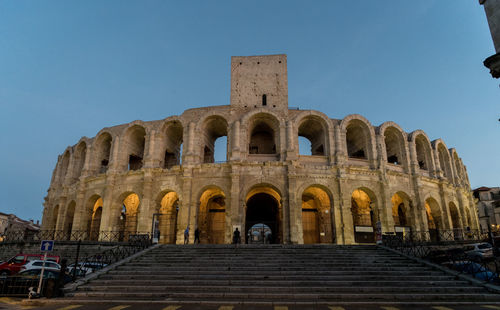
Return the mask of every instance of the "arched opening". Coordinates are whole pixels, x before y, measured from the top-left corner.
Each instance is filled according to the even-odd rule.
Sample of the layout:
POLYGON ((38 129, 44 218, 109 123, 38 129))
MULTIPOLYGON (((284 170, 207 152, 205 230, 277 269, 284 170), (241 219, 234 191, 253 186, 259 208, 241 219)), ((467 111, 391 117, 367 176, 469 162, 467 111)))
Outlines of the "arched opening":
POLYGON ((398 165, 402 165, 406 162, 406 158, 404 142, 404 138, 401 134, 396 128, 392 127, 388 127, 384 132, 385 148, 386 148, 387 162, 391 164, 398 165))
POLYGON ((245 227, 245 239, 247 243, 282 243, 281 206, 280 202, 281 198, 279 194, 272 188, 267 186, 259 186, 250 191, 247 195, 246 200, 245 227))
POLYGON ((418 135, 415 140, 415 143, 417 159, 418 165, 421 170, 425 170, 430 171, 431 165, 431 150, 429 142, 423 135, 418 135))
POLYGON ((69 151, 66 151, 63 156, 61 164, 60 172, 59 177, 60 175, 60 182, 63 183, 64 183, 68 170, 70 158, 70 154, 69 151))
POLYGON ((298 136, 306 138, 310 144, 310 149, 304 149, 299 142, 299 151, 300 155, 309 155, 322 156, 326 155, 325 151, 326 147, 326 140, 325 129, 321 122, 314 118, 310 117, 302 121, 298 129, 298 136))
POLYGON ((182 159, 183 129, 182 124, 178 121, 171 121, 167 126, 164 132, 165 137, 164 142, 164 154, 161 165, 163 169, 169 169, 177 165, 181 165, 182 159))
POLYGON ((355 242, 360 243, 371 243, 375 242, 375 226, 378 219, 377 209, 374 206, 375 195, 370 191, 369 193, 366 189, 357 189, 353 191, 351 198, 351 210, 353 219, 355 242))
POLYGON ((255 125, 251 131, 250 141, 249 146, 249 154, 276 154, 276 150, 275 133, 273 129, 267 123, 263 121, 258 121, 255 125))
POLYGON ((51 213, 50 219, 48 227, 49 227, 49 230, 54 231, 57 229, 57 225, 59 210, 59 205, 56 205, 53 209, 51 213))
POLYGON ((227 160, 227 138, 228 126, 227 121, 223 118, 219 116, 212 116, 207 119, 204 123, 203 130, 203 163, 211 163, 215 162, 215 153, 219 153, 220 151, 215 149, 216 142, 219 138, 224 137, 226 141, 225 150, 226 155, 224 159, 227 160))
POLYGON ((101 197, 100 197, 95 200, 95 202, 92 208, 92 212, 90 224, 89 234, 90 240, 94 241, 98 241, 99 239, 99 235, 102 216, 103 201, 101 197))
POLYGON ((369 136, 367 132, 366 125, 358 120, 352 120, 349 124, 346 129, 346 140, 348 156, 349 158, 360 159, 368 159, 369 157, 368 151, 369 145, 369 136))
POLYGON ((463 233, 462 228, 460 224, 460 219, 458 210, 456 206, 453 202, 449 202, 449 208, 450 214, 453 230, 454 238, 455 240, 459 240, 463 239, 463 233))
POLYGON ((179 207, 179 198, 176 192, 169 192, 164 194, 159 203, 157 210, 157 225, 157 229, 154 230, 160 235, 155 237, 158 238, 158 242, 162 244, 176 244, 177 226, 177 219, 179 207))
POLYGON ((396 192, 391 198, 392 210, 392 214, 394 222, 394 228, 396 235, 406 238, 404 237, 410 236, 412 224, 411 219, 411 203, 408 196, 402 192, 396 192))
POLYGON ((83 167, 85 162, 87 146, 85 142, 81 142, 76 148, 76 149, 73 155, 74 157, 73 163, 74 163, 73 181, 77 181, 81 175, 83 167))
POLYGON ((428 198, 425 202, 425 206, 430 240, 435 242, 440 240, 439 232, 441 228, 440 229, 441 221, 441 214, 439 205, 434 198, 428 198))
POLYGON ((141 126, 135 125, 128 129, 126 136, 125 142, 127 161, 128 165, 127 166, 128 170, 137 170, 141 169, 143 165, 144 153, 145 142, 146 130, 141 126))
POLYGON ((457 175, 457 178, 462 178, 463 176, 462 170, 461 168, 460 161, 456 152, 454 152, 453 159, 454 157, 454 162, 457 175))
POLYGON ((94 168, 95 173, 106 173, 108 169, 109 165, 111 149, 112 138, 109 133, 104 132, 97 138, 95 146, 93 152, 95 157, 94 168))
POLYGON ((302 215, 303 237, 304 244, 325 243, 332 243, 334 240, 332 224, 331 201, 329 195, 321 188, 314 186, 310 186, 302 193, 302 215))
POLYGON ((226 216, 225 193, 219 188, 214 186, 207 189, 201 194, 198 215, 198 228, 200 231, 200 243, 217 244, 221 244, 225 243, 225 220, 226 216))
POLYGON ((137 232, 137 228, 139 208, 140 202, 139 197, 136 193, 131 193, 125 197, 122 202, 121 210, 119 220, 119 241, 128 241, 130 236, 131 235, 135 235, 137 232))
POLYGON ((65 216, 63 232, 63 237, 61 237, 65 240, 69 240, 71 239, 71 235, 73 224, 74 214, 76 205, 76 201, 72 201, 68 204, 65 216))
POLYGON ((452 176, 450 163, 450 159, 449 154, 446 148, 440 143, 438 147, 438 154, 441 170, 443 171, 444 177, 450 180, 452 180, 452 176))

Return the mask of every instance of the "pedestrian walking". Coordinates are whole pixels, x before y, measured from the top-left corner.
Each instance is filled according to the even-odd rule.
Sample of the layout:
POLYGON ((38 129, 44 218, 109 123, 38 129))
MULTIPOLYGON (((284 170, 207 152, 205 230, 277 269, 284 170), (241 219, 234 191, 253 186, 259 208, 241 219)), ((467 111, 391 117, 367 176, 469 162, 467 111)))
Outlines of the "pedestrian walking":
POLYGON ((194 244, 198 243, 199 244, 200 242, 200 238, 199 240, 200 234, 199 228, 196 228, 194 234, 194 244))
POLYGON ((233 234, 233 244, 239 244, 240 242, 240 233, 238 229, 239 228, 236 228, 233 234))
POLYGON ((188 244, 189 242, 189 227, 188 225, 184 232, 184 244, 188 244))

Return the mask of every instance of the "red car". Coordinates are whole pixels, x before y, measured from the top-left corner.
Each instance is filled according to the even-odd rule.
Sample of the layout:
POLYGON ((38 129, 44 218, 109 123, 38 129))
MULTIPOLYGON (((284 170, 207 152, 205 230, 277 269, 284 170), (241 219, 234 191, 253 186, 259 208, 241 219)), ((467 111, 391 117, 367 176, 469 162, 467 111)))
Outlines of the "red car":
MULTIPOLYGON (((7 261, 0 264, 0 275, 11 275, 16 274, 20 271, 22 266, 28 262, 34 260, 43 260, 44 255, 40 254, 18 254, 7 261)), ((47 255, 47 260, 53 261, 59 263, 60 259, 60 256, 47 255)))

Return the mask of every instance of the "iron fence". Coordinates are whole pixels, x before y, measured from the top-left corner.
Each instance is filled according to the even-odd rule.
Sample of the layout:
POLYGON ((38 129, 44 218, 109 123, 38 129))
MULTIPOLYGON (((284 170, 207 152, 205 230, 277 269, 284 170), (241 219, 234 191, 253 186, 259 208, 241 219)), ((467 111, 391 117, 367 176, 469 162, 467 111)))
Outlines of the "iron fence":
POLYGON ((0 242, 10 242, 14 243, 21 242, 34 242, 44 240, 71 241, 76 241, 80 240, 85 241, 114 242, 127 242, 136 240, 137 239, 151 238, 151 232, 129 231, 122 230, 118 231, 101 231, 97 232, 81 231, 77 231, 49 230, 40 230, 40 231, 27 234, 23 231, 11 231, 0 235, 0 242))
POLYGON ((500 264, 496 248, 492 247, 488 254, 480 254, 475 250, 476 244, 488 240, 487 234, 476 231, 468 231, 464 234, 459 233, 455 230, 448 231, 440 231, 436 234, 437 240, 432 240, 430 232, 416 232, 412 234, 403 235, 387 234, 383 234, 383 245, 396 250, 406 255, 426 260, 432 262, 473 277, 496 285, 500 285, 499 271, 500 273, 500 264))

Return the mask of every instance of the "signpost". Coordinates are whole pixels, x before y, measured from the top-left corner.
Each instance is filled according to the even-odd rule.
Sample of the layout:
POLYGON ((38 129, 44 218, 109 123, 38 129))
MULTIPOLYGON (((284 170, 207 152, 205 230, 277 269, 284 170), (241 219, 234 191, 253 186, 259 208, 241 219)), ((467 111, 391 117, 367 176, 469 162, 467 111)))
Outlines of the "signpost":
POLYGON ((43 280, 43 276, 44 272, 45 264, 47 256, 47 252, 51 252, 53 249, 54 244, 54 240, 42 240, 40 250, 42 252, 44 252, 44 257, 41 271, 40 275, 40 279, 37 291, 37 294, 40 295, 41 291, 42 284, 43 280))

